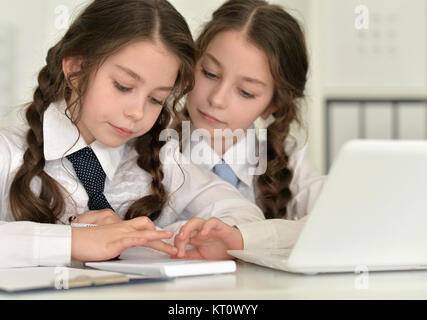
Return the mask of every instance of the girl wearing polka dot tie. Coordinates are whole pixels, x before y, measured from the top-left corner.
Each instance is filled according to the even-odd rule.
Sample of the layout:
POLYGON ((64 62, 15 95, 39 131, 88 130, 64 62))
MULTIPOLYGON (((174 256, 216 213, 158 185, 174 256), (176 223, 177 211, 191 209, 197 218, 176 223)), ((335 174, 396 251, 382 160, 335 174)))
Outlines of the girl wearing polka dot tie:
POLYGON ((175 238, 180 258, 185 256, 185 246, 188 242, 197 248, 187 252, 186 257, 205 258, 229 258, 226 249, 269 248, 282 248, 292 246, 298 235, 310 210, 318 195, 324 179, 306 158, 306 146, 299 145, 290 135, 291 124, 301 124, 299 100, 303 98, 308 68, 308 57, 303 33, 297 21, 279 6, 270 4, 262 0, 229 0, 217 9, 196 40, 197 58, 194 89, 187 95, 186 108, 174 124, 178 132, 184 132, 184 120, 191 119, 190 132, 201 131, 202 140, 192 134, 190 140, 183 135, 182 150, 184 155, 191 154, 193 161, 207 171, 212 171, 234 186, 248 199, 258 204, 262 209, 267 220, 233 226, 213 217, 207 224, 203 219, 196 218, 183 227, 181 236, 175 238), (266 128, 266 139, 257 138, 253 131, 256 119, 262 119, 266 128), (253 161, 250 157, 257 154, 257 146, 261 152, 260 162, 253 161), (227 136, 227 130, 231 132, 236 134, 227 136))
POLYGON ((177 249, 165 242, 187 220, 196 216, 207 218, 215 216, 232 223, 264 219, 260 209, 245 199, 229 185, 192 165, 181 156, 178 145, 172 141, 166 143, 161 137, 162 130, 167 126, 178 102, 193 86, 194 46, 188 26, 180 14, 165 0, 105 0, 92 2, 80 15, 59 42, 48 51, 45 65, 39 73, 37 87, 26 111, 26 123, 20 126, 0 130, 0 267, 12 267, 69 265, 72 259, 83 261, 107 260, 117 256, 128 247, 145 246, 174 255, 177 249), (99 225, 87 228, 71 227, 69 222, 88 223, 99 225))

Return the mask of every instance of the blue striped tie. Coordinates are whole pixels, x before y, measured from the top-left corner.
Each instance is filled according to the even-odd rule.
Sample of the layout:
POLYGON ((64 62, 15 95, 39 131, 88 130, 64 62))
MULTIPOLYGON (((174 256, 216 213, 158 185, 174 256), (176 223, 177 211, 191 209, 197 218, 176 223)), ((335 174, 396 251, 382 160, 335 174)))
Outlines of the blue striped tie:
POLYGON ((108 202, 104 194, 104 190, 106 175, 98 159, 93 151, 89 146, 67 156, 67 158, 73 165, 75 171, 79 179, 83 185, 89 197, 88 206, 90 210, 99 210, 108 208, 114 211, 108 202))
POLYGON ((213 171, 214 173, 224 180, 228 182, 235 187, 237 187, 239 180, 239 179, 235 174, 229 165, 223 160, 220 161, 222 162, 220 162, 214 166, 213 171))

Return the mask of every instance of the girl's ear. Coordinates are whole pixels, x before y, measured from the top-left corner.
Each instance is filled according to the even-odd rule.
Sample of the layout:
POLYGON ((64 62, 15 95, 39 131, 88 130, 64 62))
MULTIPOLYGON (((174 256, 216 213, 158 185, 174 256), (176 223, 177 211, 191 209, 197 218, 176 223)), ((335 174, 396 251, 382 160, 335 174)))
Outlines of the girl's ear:
POLYGON ((82 59, 77 57, 64 57, 62 61, 62 68, 65 78, 68 84, 68 76, 72 73, 77 72, 81 70, 82 59))
POLYGON ((271 105, 267 107, 260 116, 263 120, 267 120, 270 116, 270 115, 278 110, 278 107, 275 105, 271 105))

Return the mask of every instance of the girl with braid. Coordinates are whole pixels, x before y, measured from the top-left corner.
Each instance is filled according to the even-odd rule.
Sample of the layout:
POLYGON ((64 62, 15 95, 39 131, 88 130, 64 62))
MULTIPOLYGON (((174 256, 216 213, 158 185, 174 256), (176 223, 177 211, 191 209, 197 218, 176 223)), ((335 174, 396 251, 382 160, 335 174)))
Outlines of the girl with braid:
MULTIPOLYGON (((262 0, 229 0, 213 13, 212 20, 205 25, 196 42, 197 59, 194 88, 188 95, 185 108, 173 125, 181 133, 186 119, 191 119, 191 139, 184 138, 182 142, 183 155, 190 154, 193 162, 208 171, 212 171, 235 186, 245 197, 260 206, 267 220, 243 224, 231 225, 214 217, 207 221, 195 217, 183 227, 180 235, 174 238, 179 258, 231 259, 226 250, 232 249, 265 248, 285 248, 293 245, 321 189, 324 179, 314 168, 305 156, 306 146, 299 145, 290 135, 291 124, 301 125, 299 101, 303 98, 308 68, 308 59, 304 35, 297 21, 279 6, 270 4, 262 0), (251 135, 254 121, 259 118, 267 120, 266 139, 259 143, 251 135), (258 170, 263 166, 249 159, 249 155, 263 150, 266 158, 264 169, 258 170), (192 134, 197 130, 201 132, 198 138, 192 134), (194 247, 186 251, 187 243, 194 247)), ((262 152, 258 158, 262 161, 262 152)))
POLYGON ((145 246, 173 255, 177 249, 166 242, 183 223, 196 216, 207 218, 216 216, 231 224, 263 219, 262 211, 222 180, 207 174, 184 159, 179 152, 179 145, 173 141, 163 141, 160 134, 169 122, 178 102, 193 86, 195 61, 194 44, 188 27, 182 16, 166 0, 94 0, 79 16, 59 42, 48 51, 45 65, 40 72, 33 99, 26 110, 26 124, 0 131, 0 267, 16 267, 70 265, 71 260, 88 261, 108 260, 117 256, 128 247, 145 246), (74 227, 71 223, 85 224, 91 227, 74 227))

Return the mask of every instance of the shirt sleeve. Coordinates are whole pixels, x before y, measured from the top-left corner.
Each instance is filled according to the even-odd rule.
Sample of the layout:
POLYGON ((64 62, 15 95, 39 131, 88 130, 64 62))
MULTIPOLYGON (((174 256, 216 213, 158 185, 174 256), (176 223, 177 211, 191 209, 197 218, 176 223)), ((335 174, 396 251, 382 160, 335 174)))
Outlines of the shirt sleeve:
POLYGON ((244 249, 265 248, 275 249, 278 248, 287 248, 292 247, 295 243, 305 223, 307 216, 299 220, 273 219, 262 221, 243 224, 237 226, 240 231, 241 232, 244 244, 244 249))
POLYGON ((0 268, 28 267, 43 266, 63 266, 70 265, 71 261, 71 227, 64 225, 43 224, 31 222, 2 222, 0 224, 0 268))
POLYGON ((29 222, 13 222, 14 219, 11 214, 8 203, 8 196, 10 185, 10 176, 12 169, 13 154, 18 154, 17 150, 12 149, 15 145, 10 145, 1 132, 0 134, 0 268, 26 267, 39 266, 52 266, 69 265, 71 261, 71 227, 62 225, 44 224, 29 222))
POLYGON ((177 229, 184 223, 183 221, 196 217, 207 219, 214 217, 219 218, 230 225, 236 225, 242 223, 264 220, 264 216, 260 208, 250 201, 244 198, 236 188, 211 173, 199 168, 193 164, 175 149, 175 159, 180 159, 176 161, 163 162, 164 170, 168 170, 171 177, 170 184, 170 206, 176 211, 177 216, 173 226, 164 227, 169 230, 177 229))

